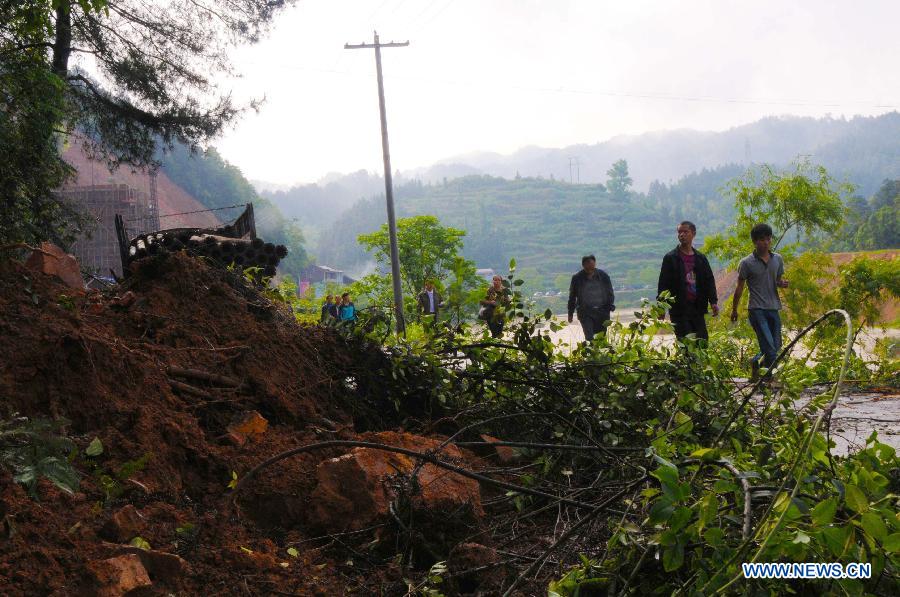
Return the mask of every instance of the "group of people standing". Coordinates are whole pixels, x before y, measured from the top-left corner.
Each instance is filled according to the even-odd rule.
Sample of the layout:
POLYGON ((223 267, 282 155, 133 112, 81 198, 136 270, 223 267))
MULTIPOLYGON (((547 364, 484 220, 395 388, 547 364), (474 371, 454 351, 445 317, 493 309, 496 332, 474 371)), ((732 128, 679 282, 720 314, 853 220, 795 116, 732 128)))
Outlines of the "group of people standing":
MULTIPOLYGON (((488 288, 484 299, 480 301, 479 318, 486 322, 492 337, 497 338, 501 336, 504 328, 506 317, 506 309, 511 305, 511 294, 509 288, 503 285, 503 278, 498 275, 494 275, 488 288)), ((437 318, 444 305, 441 295, 435 288, 433 280, 426 280, 423 291, 417 295, 417 308, 420 315, 437 318)))
MULTIPOLYGON (((713 317, 720 313, 714 273, 706 256, 692 246, 697 230, 694 223, 684 220, 676 228, 678 245, 663 257, 658 280, 658 298, 668 291, 671 302, 669 313, 677 339, 692 335, 699 340, 709 341, 705 317, 711 309, 713 317)), ((739 302, 746 286, 749 292, 749 321, 756 334, 760 350, 751 361, 754 379, 761 365, 771 369, 781 346, 780 300, 777 289, 788 287, 788 282, 784 278, 784 262, 781 256, 771 251, 773 232, 768 224, 758 224, 750 231, 755 250, 739 262, 738 280, 732 303, 731 321, 737 321, 739 302)), ((571 277, 567 307, 569 324, 576 312, 586 341, 591 342, 596 335, 605 333, 615 306, 615 295, 609 275, 598 267, 595 255, 586 255, 581 259, 582 269, 571 277)), ((502 335, 512 297, 509 287, 504 285, 501 275, 494 275, 480 306, 478 318, 485 321, 494 339, 502 335)), ((444 305, 442 297, 432 280, 426 280, 424 288, 417 296, 417 310, 421 316, 437 318, 444 305)), ((337 304, 329 294, 322 308, 322 319, 332 318, 341 321, 355 321, 358 315, 348 293, 344 293, 337 304)))
POLYGON ((320 321, 325 322, 331 320, 345 322, 343 321, 355 322, 358 318, 357 311, 348 291, 339 296, 339 302, 335 302, 335 296, 331 294, 326 295, 326 300, 321 309, 320 321))
MULTIPOLYGON (((753 380, 757 377, 760 366, 771 368, 781 348, 781 327, 780 312, 782 306, 777 289, 788 287, 788 282, 784 277, 784 261, 780 255, 771 251, 773 231, 769 224, 760 223, 752 228, 750 236, 754 246, 754 251, 741 260, 738 269, 738 280, 732 303, 731 322, 738 320, 738 306, 745 287, 749 290, 749 321, 757 337, 759 351, 751 361, 753 380)), ((714 274, 706 256, 692 246, 696 231, 695 223, 683 220, 676 229, 678 245, 663 257, 658 282, 658 298, 667 291, 672 302, 669 311, 676 337, 680 339, 692 334, 698 339, 708 341, 708 332, 704 316, 711 310, 714 317, 720 312, 714 274)), ((596 267, 596 259, 592 254, 582 258, 582 269, 571 278, 568 305, 568 320, 571 324, 576 311, 587 341, 592 341, 595 335, 605 333, 611 313, 615 309, 613 288, 609 276, 596 267)))

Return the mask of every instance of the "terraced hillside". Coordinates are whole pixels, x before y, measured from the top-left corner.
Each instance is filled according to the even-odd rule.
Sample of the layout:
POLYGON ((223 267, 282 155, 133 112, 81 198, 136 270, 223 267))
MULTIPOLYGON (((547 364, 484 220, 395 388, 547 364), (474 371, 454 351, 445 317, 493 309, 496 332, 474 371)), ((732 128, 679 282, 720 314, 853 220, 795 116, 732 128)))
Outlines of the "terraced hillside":
MULTIPOLYGON (((638 196, 624 202, 615 201, 602 185, 572 185, 558 181, 539 179, 508 180, 489 177, 472 176, 433 186, 410 185, 397 190, 397 209, 399 217, 428 214, 437 216, 442 224, 466 230, 463 253, 479 266, 505 271, 510 258, 517 259, 519 271, 532 291, 562 290, 559 277, 570 275, 579 269, 581 255, 595 253, 600 266, 609 272, 617 288, 642 286, 655 283, 662 254, 675 244, 673 223, 655 207, 655 203, 638 196)), ((386 218, 382 198, 374 198, 361 204, 338 220, 331 235, 336 241, 319 246, 319 262, 351 269, 364 263, 368 257, 355 243, 356 235, 377 229, 386 218)))

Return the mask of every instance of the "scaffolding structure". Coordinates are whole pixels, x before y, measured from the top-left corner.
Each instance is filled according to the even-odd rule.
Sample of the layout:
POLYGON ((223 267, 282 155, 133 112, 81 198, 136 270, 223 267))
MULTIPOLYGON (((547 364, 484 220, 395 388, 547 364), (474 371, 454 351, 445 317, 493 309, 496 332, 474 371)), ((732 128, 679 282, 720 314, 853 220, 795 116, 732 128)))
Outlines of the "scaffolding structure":
POLYGON ((81 210, 89 214, 96 223, 91 230, 77 239, 71 249, 82 268, 102 276, 108 276, 110 270, 114 271, 118 277, 122 275, 122 262, 115 223, 115 215, 120 213, 128 224, 127 233, 132 236, 158 230, 160 226, 157 197, 155 193, 148 194, 125 184, 108 184, 104 185, 76 186, 64 188, 58 192, 61 197, 73 203, 81 210))

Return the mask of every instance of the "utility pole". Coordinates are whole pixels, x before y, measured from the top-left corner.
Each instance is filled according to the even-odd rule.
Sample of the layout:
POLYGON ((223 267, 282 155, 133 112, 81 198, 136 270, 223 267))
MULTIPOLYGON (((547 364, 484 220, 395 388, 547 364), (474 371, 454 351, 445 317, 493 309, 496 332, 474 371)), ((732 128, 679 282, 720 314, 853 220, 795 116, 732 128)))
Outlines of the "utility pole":
POLYGON ((579 183, 580 185, 580 158, 573 156, 568 158, 569 164, 570 184, 579 183), (573 164, 575 168, 575 175, 573 178, 573 164))
POLYGON ((375 54, 381 126, 385 186, 389 233, 394 303, 397 333, 405 335, 405 324, 399 262, 399 256, 394 205, 393 198, 391 169, 384 94, 381 61, 381 47, 404 47, 409 45, 409 41, 399 42, 380 43, 378 35, 376 30, 373 44, 345 44, 344 49, 375 49, 375 54))

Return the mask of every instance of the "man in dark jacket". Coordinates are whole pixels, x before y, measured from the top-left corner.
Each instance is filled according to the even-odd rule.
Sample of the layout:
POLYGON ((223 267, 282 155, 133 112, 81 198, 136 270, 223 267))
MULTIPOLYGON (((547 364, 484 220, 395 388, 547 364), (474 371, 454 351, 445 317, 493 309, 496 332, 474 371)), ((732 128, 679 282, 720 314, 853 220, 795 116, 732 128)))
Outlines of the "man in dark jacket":
POLYGON ((422 315, 432 315, 436 320, 443 305, 442 297, 435 287, 433 280, 426 280, 424 289, 417 297, 418 312, 422 315))
POLYGON ((582 257, 582 269, 572 277, 569 290, 568 309, 568 323, 573 322, 573 314, 577 309, 578 318, 584 332, 585 338, 588 342, 592 341, 595 334, 605 334, 606 328, 606 323, 610 318, 611 311, 615 310, 613 289, 609 276, 603 271, 596 268, 596 258, 592 255, 582 257))
POLYGON ((670 316, 674 326, 676 337, 680 339, 692 333, 699 339, 709 340, 704 317, 710 304, 714 316, 718 315, 719 309, 714 275, 707 259, 703 254, 693 248, 692 242, 696 234, 696 227, 692 222, 682 221, 677 228, 679 246, 665 255, 662 262, 658 285, 658 295, 667 290, 675 300, 670 309, 670 316))

